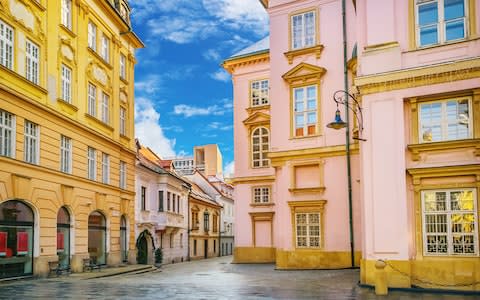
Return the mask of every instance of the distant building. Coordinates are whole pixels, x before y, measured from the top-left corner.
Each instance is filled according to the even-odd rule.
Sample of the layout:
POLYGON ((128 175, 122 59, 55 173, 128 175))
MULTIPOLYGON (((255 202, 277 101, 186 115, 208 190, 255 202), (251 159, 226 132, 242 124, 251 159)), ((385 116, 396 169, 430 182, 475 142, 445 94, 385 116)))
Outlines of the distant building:
POLYGON ((177 172, 178 172, 184 175, 191 175, 195 169, 208 176, 222 176, 223 170, 223 162, 222 155, 219 148, 217 144, 208 144, 210 145, 195 146, 193 150, 194 155, 191 157, 177 158, 173 159, 173 164, 177 172))

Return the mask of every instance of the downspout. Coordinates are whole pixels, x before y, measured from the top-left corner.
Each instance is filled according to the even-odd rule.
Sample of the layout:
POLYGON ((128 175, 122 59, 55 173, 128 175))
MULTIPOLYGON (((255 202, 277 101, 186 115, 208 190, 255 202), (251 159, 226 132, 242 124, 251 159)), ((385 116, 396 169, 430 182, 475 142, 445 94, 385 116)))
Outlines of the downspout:
POLYGON ((221 257, 221 232, 222 234, 221 225, 222 224, 221 221, 222 220, 221 218, 223 206, 220 210, 218 225, 219 236, 218 237, 218 257, 221 257))
POLYGON ((189 189, 187 193, 187 232, 187 261, 190 261, 190 231, 191 233, 190 226, 190 195, 191 189, 189 189))
MULTIPOLYGON (((350 246, 351 266, 353 269, 355 266, 354 239, 353 225, 352 190, 351 165, 350 137, 350 131, 349 102, 345 100, 345 113, 347 126, 346 129, 346 151, 347 167, 348 189, 348 197, 349 219, 350 246)), ((347 54, 347 39, 346 16, 346 0, 342 0, 342 11, 343 33, 343 48, 344 70, 344 81, 345 99, 348 99, 349 84, 348 79, 348 68, 347 63, 348 59, 347 54)))

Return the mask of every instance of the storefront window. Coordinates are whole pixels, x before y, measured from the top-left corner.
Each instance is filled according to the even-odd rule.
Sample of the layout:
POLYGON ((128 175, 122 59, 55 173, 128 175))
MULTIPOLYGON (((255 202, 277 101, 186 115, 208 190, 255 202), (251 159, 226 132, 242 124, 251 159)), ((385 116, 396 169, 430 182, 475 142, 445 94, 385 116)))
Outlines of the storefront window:
POLYGON ((34 220, 33 211, 25 204, 19 201, 12 200, 0 204, 0 278, 29 275, 33 273, 33 230, 34 220))
POLYGON ((70 261, 70 217, 68 211, 63 207, 61 207, 57 215, 57 253, 59 261, 59 266, 66 269, 69 267, 70 261))
POLYGON ((106 264, 106 223, 105 218, 99 211, 95 211, 90 214, 88 224, 89 228, 88 243, 88 250, 90 258, 94 264, 101 265, 106 264))
POLYGON ((121 218, 120 229, 120 233, 121 253, 121 257, 123 262, 124 262, 128 261, 127 244, 127 234, 126 236, 127 231, 126 220, 125 216, 122 216, 121 218))

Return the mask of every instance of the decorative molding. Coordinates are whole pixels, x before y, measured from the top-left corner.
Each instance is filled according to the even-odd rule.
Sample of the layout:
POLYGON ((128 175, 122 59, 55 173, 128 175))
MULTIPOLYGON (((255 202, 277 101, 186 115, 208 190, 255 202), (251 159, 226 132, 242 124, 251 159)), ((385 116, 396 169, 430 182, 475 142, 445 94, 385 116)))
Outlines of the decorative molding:
POLYGON ((300 83, 301 84, 305 84, 309 82, 313 82, 317 81, 326 73, 326 69, 318 66, 305 63, 301 63, 281 76, 286 81, 291 85, 300 83))
MULTIPOLYGON (((283 166, 288 161, 302 159, 317 159, 321 158, 330 157, 341 156, 346 155, 346 150, 345 145, 338 145, 336 146, 331 146, 315 148, 303 149, 299 150, 277 151, 278 152, 273 151, 269 152, 267 156, 271 161, 271 166, 278 167, 283 166)), ((358 143, 350 145, 351 154, 359 154, 359 148, 358 143)))
POLYGON ((253 106, 249 107, 245 109, 247 112, 249 116, 256 112, 266 110, 270 110, 270 104, 265 104, 267 105, 253 106))
MULTIPOLYGON (((406 170, 412 177, 412 183, 413 183, 415 192, 419 192, 421 188, 425 187, 422 183, 423 178, 445 178, 449 177, 470 176, 475 176, 476 187, 480 188, 480 164, 471 164, 467 165, 459 165, 438 167, 416 168, 411 168, 406 170)), ((445 188, 449 186, 446 184, 441 184, 445 188)), ((457 186, 460 184, 455 184, 453 185, 457 186)), ((468 185, 468 183, 464 183, 468 185)))
POLYGON ((269 125, 270 123, 270 115, 266 114, 262 112, 256 112, 243 121, 244 125, 248 127, 264 125, 269 125))
POLYGON ((254 64, 263 63, 268 63, 270 60, 269 50, 266 50, 261 52, 247 56, 242 56, 237 58, 233 58, 225 61, 222 65, 225 70, 231 74, 235 71, 235 68, 241 67, 254 64))
POLYGON ((392 41, 390 42, 383 43, 372 45, 366 46, 364 47, 365 53, 371 52, 379 50, 384 50, 386 49, 400 47, 400 44, 396 41, 392 41))
POLYGON ((240 177, 236 177, 232 179, 232 185, 244 184, 248 184, 264 182, 271 182, 275 181, 276 177, 273 175, 266 175, 264 176, 252 176, 240 177))
POLYGON ((464 139, 466 140, 461 140, 447 141, 427 143, 415 144, 411 144, 407 146, 412 154, 412 160, 416 161, 420 161, 420 155, 425 152, 430 152, 446 150, 462 149, 464 150, 468 148, 474 148, 475 150, 474 154, 477 156, 480 156, 480 139, 464 139))
POLYGON ((110 95, 112 92, 112 86, 111 79, 106 70, 103 68, 98 64, 94 62, 90 62, 88 66, 87 67, 87 72, 86 72, 88 77, 98 84, 100 84, 110 95))
POLYGON ((325 244, 325 224, 324 217, 325 205, 327 204, 327 200, 308 200, 306 201, 289 201, 287 202, 291 212, 292 239, 292 245, 295 245, 295 248, 297 248, 296 237, 297 233, 296 226, 296 222, 295 213, 301 213, 320 212, 320 243, 319 247, 314 249, 323 249, 325 244))
POLYGON ((319 187, 315 187, 301 188, 289 188, 288 191, 294 194, 303 194, 320 193, 324 193, 324 192, 326 188, 323 186, 319 187))
POLYGON ((60 43, 59 52, 58 50, 59 56, 59 57, 63 57, 65 60, 74 65, 76 65, 75 54, 75 49, 73 48, 71 39, 63 37, 59 37, 60 43))
POLYGON ((252 232, 252 243, 255 248, 256 244, 256 234, 255 223, 258 222, 266 222, 270 223, 270 246, 273 246, 273 236, 274 238, 273 231, 273 218, 275 213, 273 212, 249 212, 250 218, 251 216, 252 232))
POLYGON ((311 54, 315 54, 316 59, 320 59, 322 51, 323 51, 324 47, 323 45, 316 45, 316 46, 294 50, 289 51, 284 53, 285 57, 287 57, 288 63, 291 64, 293 63, 293 59, 298 56, 311 54))

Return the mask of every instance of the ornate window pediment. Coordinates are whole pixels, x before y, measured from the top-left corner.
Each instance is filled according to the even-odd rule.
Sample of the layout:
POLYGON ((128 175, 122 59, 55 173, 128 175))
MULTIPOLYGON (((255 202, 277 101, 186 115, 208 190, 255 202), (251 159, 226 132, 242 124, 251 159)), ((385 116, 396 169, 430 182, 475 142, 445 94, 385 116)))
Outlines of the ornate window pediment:
POLYGON ((282 76, 282 78, 290 84, 306 83, 311 82, 317 81, 326 73, 326 69, 322 67, 317 66, 305 63, 300 63, 282 76))
POLYGON ((262 112, 256 112, 243 121, 244 125, 248 127, 263 125, 269 125, 270 123, 270 115, 266 114, 262 112))

